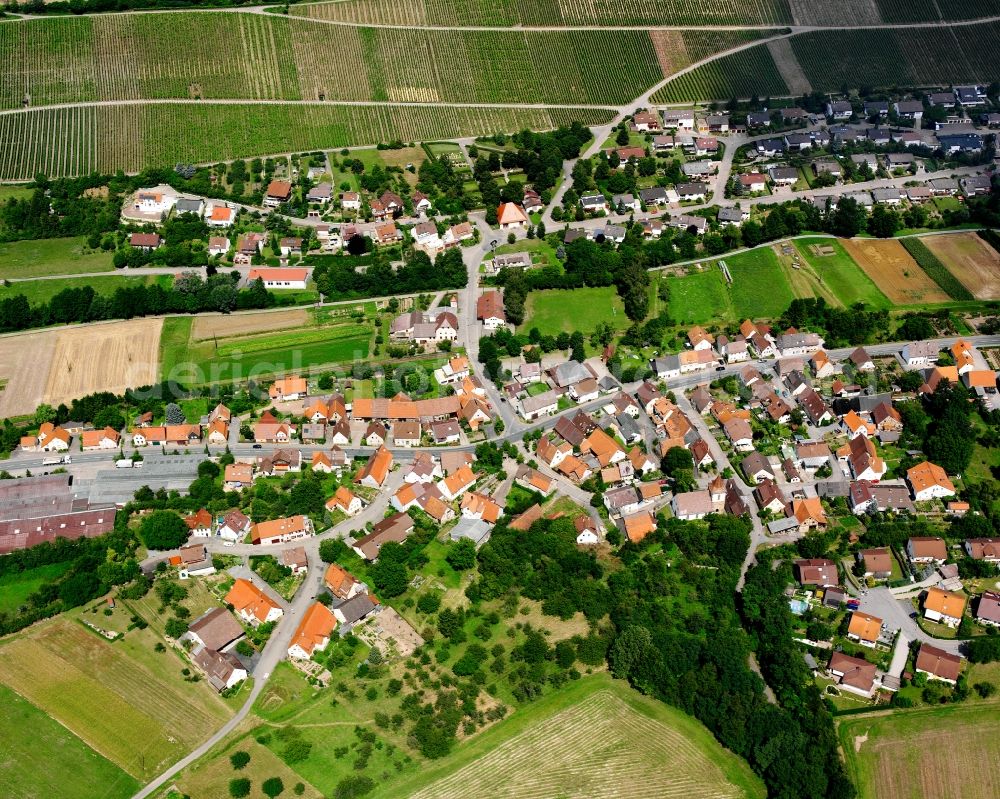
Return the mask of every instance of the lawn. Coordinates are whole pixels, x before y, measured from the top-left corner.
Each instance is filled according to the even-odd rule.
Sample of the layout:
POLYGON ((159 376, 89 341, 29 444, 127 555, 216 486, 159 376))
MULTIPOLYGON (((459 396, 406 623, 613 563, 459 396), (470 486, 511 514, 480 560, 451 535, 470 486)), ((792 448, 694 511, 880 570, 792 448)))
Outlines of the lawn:
POLYGON ((733 283, 730 289, 733 307, 739 319, 776 318, 787 309, 793 298, 793 292, 782 271, 776 255, 769 245, 724 258, 733 276, 733 283))
POLYGON ((58 723, 7 687, 0 685, 0 737, 4 742, 5 755, 0 761, 0 794, 7 799, 47 799, 51 797, 64 797, 68 799, 114 799, 131 795, 141 786, 136 780, 96 752, 58 723))
POLYGON ((714 268, 680 277, 664 277, 669 287, 668 310, 672 318, 680 325, 702 324, 717 320, 735 320, 735 314, 721 270, 714 268))
POLYGON ((712 797, 764 797, 764 789, 743 761, 723 749, 703 726, 681 712, 643 696, 603 674, 584 678, 530 705, 457 749, 450 758, 426 768, 392 789, 380 785, 371 797, 407 796, 424 799, 464 796, 518 797, 593 796, 609 794, 608 776, 614 775, 614 788, 609 795, 712 797), (580 745, 585 739, 595 743, 591 746, 580 745))
POLYGON ((172 284, 173 277, 166 275, 145 275, 139 274, 127 276, 112 275, 96 277, 74 278, 56 278, 14 282, 8 287, 0 287, 0 299, 21 295, 26 296, 31 306, 48 302, 57 294, 66 289, 77 289, 89 286, 98 294, 110 297, 118 288, 132 288, 142 285, 150 285, 158 283, 166 288, 172 284))
POLYGON ((548 266, 561 264, 556 255, 556 249, 545 240, 537 239, 526 239, 518 241, 513 244, 503 244, 495 248, 495 254, 499 255, 523 252, 528 252, 532 254, 534 266, 548 266))
POLYGON ((838 730, 849 773, 858 789, 860 799, 992 799, 1000 794, 1000 772, 983 764, 995 763, 1000 754, 1000 715, 996 701, 981 701, 973 694, 966 703, 853 718, 839 723, 838 730))
POLYGON ((600 323, 607 323, 616 329, 623 329, 628 323, 622 302, 614 286, 565 290, 555 289, 530 292, 525 309, 525 320, 520 329, 525 332, 536 326, 543 335, 557 335, 562 332, 570 333, 579 331, 586 335, 592 332, 600 323))
POLYGON ((846 252, 837 240, 824 238, 797 239, 794 244, 802 258, 819 276, 845 306, 849 307, 858 302, 862 302, 871 308, 890 308, 891 303, 868 276, 862 271, 846 252), (829 247, 835 251, 833 255, 820 255, 811 250, 810 246, 829 247))
POLYGON ((28 597, 44 584, 50 582, 68 570, 70 563, 58 563, 40 566, 17 573, 10 573, 0 577, 0 613, 15 611, 23 604, 28 597))
POLYGON ((12 199, 24 200, 30 198, 35 190, 27 186, 4 184, 0 186, 0 203, 5 203, 12 199))
MULTIPOLYGON (((22 241, 0 244, 0 279, 25 278, 53 275, 67 275, 84 273, 113 271, 112 256, 109 252, 88 250, 82 237, 22 241)), ((5 194, 0 194, 0 199, 4 198, 5 194)))

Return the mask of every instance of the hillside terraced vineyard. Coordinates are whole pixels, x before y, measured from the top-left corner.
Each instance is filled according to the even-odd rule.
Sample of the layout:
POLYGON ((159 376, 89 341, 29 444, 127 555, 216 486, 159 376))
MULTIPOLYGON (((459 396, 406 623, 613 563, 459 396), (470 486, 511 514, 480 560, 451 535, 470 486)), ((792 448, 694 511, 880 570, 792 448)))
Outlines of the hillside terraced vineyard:
POLYGON ((758 45, 707 63, 688 72, 669 82, 652 97, 653 101, 659 103, 670 103, 757 96, 780 96, 789 94, 789 89, 780 72, 769 49, 764 45, 758 45))
POLYGON ((482 0, 399 0, 390 3, 377 0, 336 0, 332 2, 304 3, 290 7, 291 14, 336 21, 369 24, 411 26, 442 26, 465 25, 488 27, 582 25, 778 25, 791 23, 793 19, 788 0, 719 0, 710 4, 696 0, 664 0, 658 4, 638 0, 609 0, 599 3, 588 0, 500 0, 493 2, 482 0))
POLYGON ((373 144, 394 140, 415 141, 489 134, 524 129, 550 129, 576 120, 586 124, 609 123, 613 112, 587 108, 527 109, 415 106, 403 107, 289 103, 269 105, 194 103, 160 103, 33 110, 0 114, 0 180, 28 180, 40 172, 50 175, 78 175, 93 171, 138 171, 150 165, 172 166, 177 163, 202 163, 283 152, 373 144))

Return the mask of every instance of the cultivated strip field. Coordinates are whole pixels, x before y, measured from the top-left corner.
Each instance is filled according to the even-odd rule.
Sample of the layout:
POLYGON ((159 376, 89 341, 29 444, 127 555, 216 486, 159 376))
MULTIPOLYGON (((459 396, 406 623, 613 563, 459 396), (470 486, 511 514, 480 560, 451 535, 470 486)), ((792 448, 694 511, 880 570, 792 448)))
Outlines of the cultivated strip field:
POLYGON ((205 682, 193 684, 180 681, 180 662, 172 653, 152 654, 152 632, 147 636, 130 634, 137 643, 129 643, 129 639, 112 644, 65 617, 34 627, 0 647, 0 681, 9 686, 82 739, 85 743, 132 775, 142 779, 151 777, 198 743, 229 716, 228 709, 205 682))
POLYGON ((932 251, 954 277, 978 299, 1000 299, 1000 254, 974 233, 958 233, 960 234, 921 237, 923 244, 932 251))
POLYGON ((100 390, 120 393, 126 388, 152 384, 158 379, 159 343, 163 320, 150 318, 88 325, 74 328, 55 328, 0 337, 0 379, 7 383, 0 393, 0 416, 15 416, 32 412, 41 402, 55 405, 100 390))
POLYGON ((254 333, 260 333, 305 326, 311 324, 312 318, 307 309, 298 308, 264 313, 259 312, 228 314, 205 314, 194 317, 191 333, 192 340, 206 340, 218 337, 230 337, 254 333))
POLYGON ((671 719, 654 717, 645 703, 637 707, 609 690, 601 690, 538 722, 446 777, 411 795, 413 799, 448 799, 478 796, 518 799, 547 799, 551 797, 627 797, 717 799, 754 796, 750 789, 733 784, 717 759, 723 753, 696 723, 673 710, 669 716, 687 721, 682 727, 671 724, 671 719))
POLYGON ((852 719, 838 723, 838 730, 848 766, 862 799, 992 799, 1000 795, 1000 772, 986 764, 995 764, 1000 756, 1000 709, 995 702, 986 703, 976 702, 965 704, 852 719))
POLYGON ((375 0, 337 0, 333 2, 305 3, 291 7, 290 13, 314 18, 358 23, 413 26, 424 25, 524 26, 567 25, 719 25, 723 24, 768 25, 786 24, 793 21, 787 0, 721 0, 715 3, 703 3, 698 0, 671 0, 653 4, 636 0, 609 0, 605 2, 590 0, 502 0, 494 3, 483 0, 402 0, 388 4, 375 0))
POLYGON ((152 165, 167 166, 179 163, 207 163, 237 158, 324 148, 330 149, 392 141, 423 141, 515 131, 525 128, 545 130, 575 121, 590 125, 607 123, 614 116, 611 110, 576 108, 525 108, 345 106, 314 104, 241 105, 192 102, 182 103, 29 110, 0 115, 0 180, 29 180, 40 172, 53 177, 117 171, 137 172, 152 165))
POLYGON ((873 281, 885 296, 895 305, 948 302, 949 297, 917 264, 898 240, 849 239, 841 242, 849 255, 873 281))

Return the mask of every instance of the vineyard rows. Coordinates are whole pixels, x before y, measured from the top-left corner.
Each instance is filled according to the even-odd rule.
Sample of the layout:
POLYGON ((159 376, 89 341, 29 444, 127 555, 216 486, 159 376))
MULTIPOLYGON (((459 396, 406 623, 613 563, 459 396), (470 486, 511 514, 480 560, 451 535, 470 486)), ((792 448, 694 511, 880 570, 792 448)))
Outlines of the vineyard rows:
POLYGON ((791 44, 796 57, 814 89, 820 91, 836 90, 845 85, 854 87, 929 86, 978 81, 995 80, 997 59, 1000 54, 1000 24, 991 24, 945 28, 923 28, 888 30, 864 30, 812 33, 792 37, 791 44))
POLYGON ((761 45, 720 58, 703 65, 669 82, 653 96, 653 103, 674 103, 701 100, 727 100, 733 97, 746 98, 756 95, 760 97, 788 95, 789 91, 767 46, 761 45))
POLYGON ((1000 9, 995 0, 876 0, 883 22, 894 23, 921 22, 925 21, 978 19, 1000 14, 1000 9))
POLYGON ((393 141, 421 141, 516 131, 524 128, 547 129, 574 121, 598 125, 611 120, 612 112, 588 109, 496 109, 467 107, 415 107, 307 105, 227 105, 207 103, 106 106, 31 110, 0 115, 0 180, 26 180, 41 172, 51 176, 84 174, 93 171, 112 172, 119 169, 133 173, 149 166, 171 166, 177 163, 202 163, 302 150, 331 149, 393 141))
POLYGON ((390 3, 379 0, 336 0, 332 2, 305 3, 291 7, 292 14, 314 18, 365 24, 414 26, 425 25, 439 26, 460 25, 497 27, 579 25, 781 25, 793 22, 788 0, 718 0, 710 4, 697 0, 663 0, 657 4, 643 0, 480 0, 400 0, 390 3))

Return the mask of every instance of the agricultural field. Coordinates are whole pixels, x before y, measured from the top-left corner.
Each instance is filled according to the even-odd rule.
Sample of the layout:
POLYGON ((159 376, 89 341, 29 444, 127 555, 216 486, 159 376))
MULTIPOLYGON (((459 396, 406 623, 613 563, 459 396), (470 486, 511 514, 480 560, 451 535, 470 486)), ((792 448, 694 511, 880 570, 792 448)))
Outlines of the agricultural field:
POLYGON ((917 264, 898 240, 850 239, 842 242, 845 251, 863 270, 890 302, 896 305, 908 305, 949 302, 949 297, 917 264))
POLYGON ((597 109, 557 109, 411 106, 407 107, 294 104, 245 105, 177 102, 170 103, 29 110, 0 115, 0 141, 11 143, 0 151, 0 180, 29 180, 40 172, 52 176, 74 176, 91 172, 138 171, 149 166, 211 162, 298 150, 334 149, 396 140, 419 141, 483 135, 526 128, 545 130, 575 121, 593 125, 610 121, 613 112, 597 109))
POLYGON ((951 235, 929 236, 919 239, 940 261, 955 278, 977 299, 987 300, 1000 299, 1000 254, 974 233, 959 233, 951 235))
POLYGON ((839 240, 824 238, 794 240, 794 245, 801 258, 833 293, 841 305, 848 308, 858 302, 862 302, 870 308, 889 308, 891 303, 872 281, 857 265, 844 250, 839 240))
POLYGON ((876 0, 843 0, 837 3, 819 3, 814 0, 789 0, 794 21, 798 25, 818 25, 831 26, 854 25, 878 25, 882 20, 876 0))
POLYGON ((111 253, 87 248, 83 236, 70 238, 31 240, 0 244, 0 279, 29 278, 53 275, 67 275, 113 271, 111 253))
POLYGON ((750 0, 740 3, 730 0, 714 4, 705 4, 692 0, 673 0, 669 3, 651 5, 633 0, 613 0, 600 4, 578 0, 501 0, 495 3, 454 0, 409 0, 390 4, 380 3, 375 0, 338 0, 334 2, 305 3, 293 6, 289 13, 312 18, 367 24, 382 24, 412 27, 431 25, 511 26, 608 25, 778 25, 791 23, 792 19, 787 0, 750 0))
POLYGON ((529 799, 557 796, 687 797, 694 799, 733 797, 764 797, 764 790, 743 763, 720 747, 703 726, 681 712, 647 698, 603 675, 584 679, 514 714, 511 718, 481 735, 439 766, 422 769, 418 776, 398 786, 394 795, 423 799, 443 799, 460 796, 487 796, 529 799), (601 742, 599 746, 580 746, 583 741, 601 742))
POLYGON ((227 331, 218 317, 212 316, 205 323, 185 316, 165 319, 160 347, 161 377, 192 385, 236 379, 252 373, 256 375, 280 373, 321 365, 363 360, 369 357, 374 328, 369 324, 359 325, 348 318, 336 319, 330 323, 317 324, 309 313, 296 308, 296 312, 278 312, 274 314, 247 314, 228 318, 236 319, 237 332, 227 331), (273 315, 279 319, 266 318, 273 315))
MULTIPOLYGON (((87 745, 132 776, 142 780, 149 779, 201 741, 230 715, 229 709, 205 682, 185 683, 180 672, 184 664, 173 652, 154 653, 152 644, 158 639, 151 630, 134 631, 112 644, 68 616, 34 626, 21 635, 0 644, 0 680, 83 741, 87 745)), ((100 624, 103 616, 93 615, 94 623, 100 624)), ((124 605, 116 613, 127 613, 124 605)))
POLYGON ((139 782, 93 750, 58 723, 7 687, 0 685, 0 735, 4 741, 5 755, 0 762, 0 794, 9 799, 45 799, 56 796, 63 796, 69 799, 115 799, 128 797, 141 786, 139 782))
POLYGON ((794 297, 791 287, 785 277, 774 251, 769 247, 762 247, 724 259, 733 277, 733 284, 729 287, 733 307, 738 319, 753 318, 776 318, 784 312, 794 297))
POLYGON ((196 342, 215 338, 268 332, 306 326, 312 323, 313 315, 308 309, 296 308, 264 312, 259 311, 231 314, 201 314, 194 317, 190 335, 196 342))
POLYGON ((925 243, 924 239, 912 236, 899 239, 904 247, 920 267, 951 299, 961 301, 969 301, 973 299, 972 293, 966 288, 925 243))
POLYGON ((681 277, 664 277, 669 287, 668 313, 679 325, 688 326, 695 324, 704 324, 717 320, 735 320, 735 315, 722 272, 714 267, 704 271, 694 273, 681 277))
POLYGON ((624 312, 624 307, 614 287, 601 287, 566 290, 554 289, 529 292, 521 331, 537 327, 543 335, 557 335, 561 332, 580 331, 586 336, 602 323, 610 324, 614 329, 623 329, 629 324, 624 312))
POLYGON ((97 323, 76 327, 54 328, 0 336, 0 379, 5 383, 0 395, 0 417, 32 413, 40 403, 57 404, 101 390, 122 393, 126 388, 153 384, 159 377, 159 343, 163 319, 146 318, 126 321, 97 323))
POLYGON ((859 799, 992 799, 1000 794, 1000 772, 983 764, 995 763, 1000 755, 1000 714, 996 703, 972 699, 963 704, 860 717, 839 722, 838 731, 850 774, 859 790, 859 799))
POLYGON ((727 100, 734 97, 743 98, 787 95, 790 91, 767 45, 758 45, 714 60, 697 67, 670 81, 652 97, 654 103, 674 103, 701 100, 727 100))

